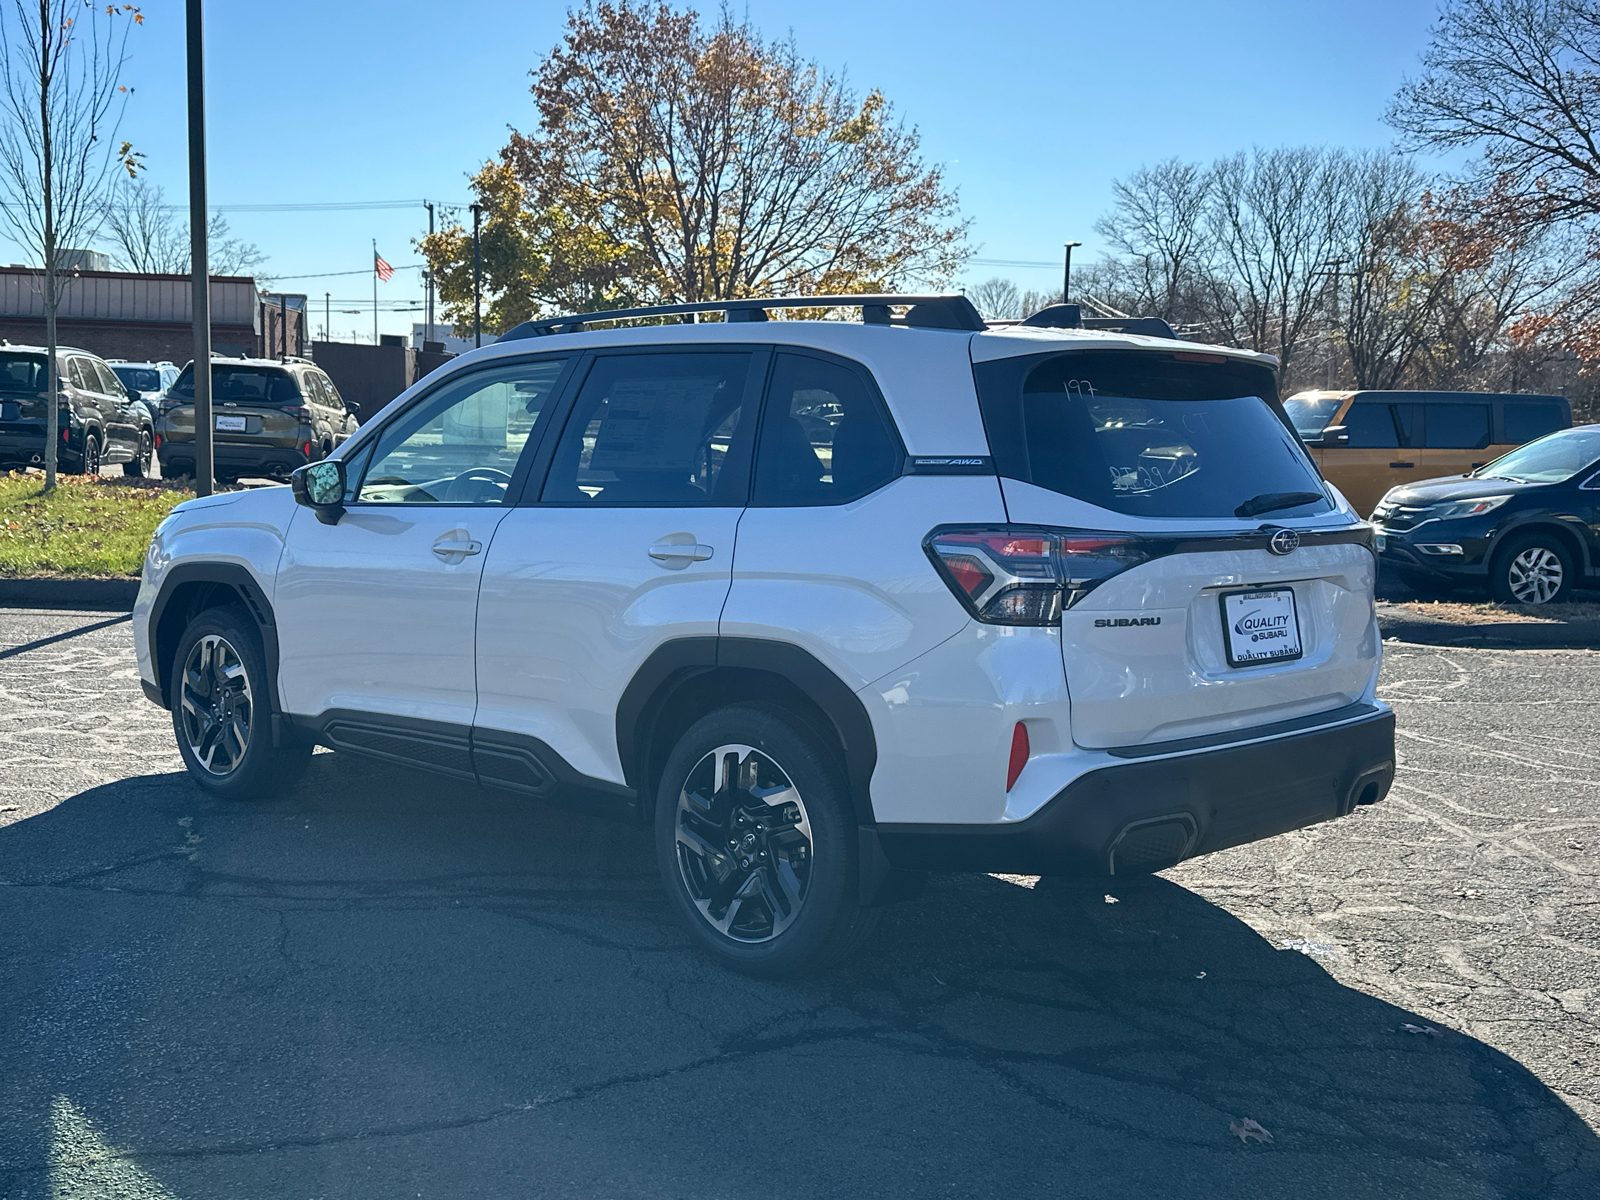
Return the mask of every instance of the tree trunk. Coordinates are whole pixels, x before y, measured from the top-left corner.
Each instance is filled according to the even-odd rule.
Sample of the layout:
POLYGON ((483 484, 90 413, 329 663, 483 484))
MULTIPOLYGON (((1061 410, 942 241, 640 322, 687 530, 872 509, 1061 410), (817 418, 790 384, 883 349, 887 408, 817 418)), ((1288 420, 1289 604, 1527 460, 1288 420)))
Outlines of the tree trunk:
POLYGON ((57 359, 58 257, 56 252, 53 180, 53 148, 49 106, 51 78, 49 49, 52 30, 47 0, 40 0, 40 83, 41 147, 43 199, 46 346, 47 350, 47 438, 45 450, 46 492, 52 491, 57 484, 58 453, 60 429, 58 364, 57 359))

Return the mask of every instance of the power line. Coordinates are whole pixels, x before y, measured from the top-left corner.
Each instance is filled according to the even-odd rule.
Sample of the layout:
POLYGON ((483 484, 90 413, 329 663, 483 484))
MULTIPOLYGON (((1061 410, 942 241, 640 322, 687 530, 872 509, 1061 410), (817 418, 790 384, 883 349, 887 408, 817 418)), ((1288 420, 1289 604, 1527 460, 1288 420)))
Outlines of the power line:
MULTIPOLYGON (((281 275, 264 271, 261 274, 264 279, 269 279, 274 282, 289 279, 313 279, 357 275, 368 275, 373 273, 373 269, 369 267, 364 269, 318 273, 287 274, 281 275)), ((421 263, 394 265, 394 271, 417 269, 425 269, 426 264, 421 263)))
POLYGON ((1060 262, 1047 262, 1043 261, 973 258, 968 260, 972 264, 981 266, 1047 268, 1053 269, 1060 266, 1060 262))

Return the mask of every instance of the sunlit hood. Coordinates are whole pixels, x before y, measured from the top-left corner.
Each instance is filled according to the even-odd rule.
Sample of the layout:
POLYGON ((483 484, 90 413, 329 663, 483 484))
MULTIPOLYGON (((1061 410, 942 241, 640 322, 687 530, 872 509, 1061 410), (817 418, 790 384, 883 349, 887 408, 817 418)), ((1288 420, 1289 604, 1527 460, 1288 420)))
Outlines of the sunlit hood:
POLYGON ((1410 507, 1425 506, 1448 501, 1511 494, 1548 485, 1532 483, 1520 483, 1500 478, 1466 478, 1459 475, 1415 482, 1391 493, 1385 500, 1410 507))

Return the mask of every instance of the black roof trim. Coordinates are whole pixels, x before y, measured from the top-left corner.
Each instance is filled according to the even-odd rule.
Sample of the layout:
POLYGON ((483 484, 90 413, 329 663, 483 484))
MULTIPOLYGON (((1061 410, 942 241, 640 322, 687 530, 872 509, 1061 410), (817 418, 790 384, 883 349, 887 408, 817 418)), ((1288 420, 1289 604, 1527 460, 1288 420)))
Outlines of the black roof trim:
POLYGON ((1074 304, 1058 304, 1047 307, 1020 322, 1021 326, 1051 328, 1074 328, 1131 334, 1178 340, 1177 335, 1168 322, 1160 318, 1150 317, 1081 317, 1081 306, 1074 304))
POLYGON ((586 325, 623 320, 713 312, 725 313, 729 322, 766 322, 768 309, 860 307, 864 324, 892 324, 891 306, 909 308, 902 322, 907 326, 983 332, 986 327, 979 313, 964 294, 856 294, 852 295, 800 296, 709 301, 582 313, 523 322, 500 335, 500 342, 549 334, 581 332, 586 325))

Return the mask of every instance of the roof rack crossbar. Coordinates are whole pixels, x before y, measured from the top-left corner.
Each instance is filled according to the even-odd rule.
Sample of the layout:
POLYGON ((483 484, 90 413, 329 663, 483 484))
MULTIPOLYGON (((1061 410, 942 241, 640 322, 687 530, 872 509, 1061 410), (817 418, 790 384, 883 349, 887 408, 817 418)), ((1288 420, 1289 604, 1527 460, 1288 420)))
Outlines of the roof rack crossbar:
POLYGON ((588 325, 605 322, 715 312, 725 313, 729 322, 756 322, 768 320, 768 309, 860 307, 865 324, 891 324, 891 307, 906 307, 905 325, 982 332, 986 325, 965 294, 871 294, 733 299, 653 306, 566 315, 523 322, 501 335, 500 342, 551 334, 580 332, 588 325))

